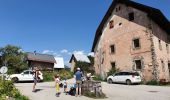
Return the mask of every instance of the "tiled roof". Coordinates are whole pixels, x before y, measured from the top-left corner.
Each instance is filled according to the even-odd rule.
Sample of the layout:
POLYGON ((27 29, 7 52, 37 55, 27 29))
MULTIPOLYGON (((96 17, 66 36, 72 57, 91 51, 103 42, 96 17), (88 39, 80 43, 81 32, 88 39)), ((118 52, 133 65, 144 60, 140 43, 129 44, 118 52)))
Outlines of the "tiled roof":
POLYGON ((70 64, 73 59, 74 57, 76 61, 78 61, 90 63, 90 61, 88 57, 86 55, 82 54, 73 54, 70 60, 70 64))
POLYGON ((34 53, 27 53, 27 60, 36 61, 45 62, 52 63, 56 63, 56 62, 53 55, 44 54, 34 53))

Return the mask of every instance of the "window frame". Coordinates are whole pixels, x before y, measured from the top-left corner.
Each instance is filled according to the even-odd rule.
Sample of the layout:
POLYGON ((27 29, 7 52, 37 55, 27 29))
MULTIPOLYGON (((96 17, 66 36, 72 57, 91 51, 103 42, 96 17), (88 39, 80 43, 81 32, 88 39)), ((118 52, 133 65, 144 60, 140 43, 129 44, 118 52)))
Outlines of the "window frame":
POLYGON ((134 61, 135 65, 135 69, 138 70, 142 70, 143 66, 142 61, 141 59, 135 59, 134 61), (141 67, 142 68, 137 68, 137 64, 136 61, 140 61, 141 67))
POLYGON ((142 48, 141 47, 141 43, 140 38, 135 38, 132 40, 133 48, 134 50, 142 48), (139 39, 137 40, 139 40, 139 47, 135 47, 135 40, 139 39))
POLYGON ((110 20, 109 23, 109 29, 115 28, 114 27, 114 20, 110 20))
POLYGON ((130 21, 134 21, 135 19, 135 13, 134 12, 130 12, 129 14, 128 12, 128 20, 130 21))
POLYGON ((110 45, 110 54, 115 54, 116 52, 115 44, 111 44, 113 45, 110 45), (114 52, 112 52, 112 47, 114 47, 114 52))

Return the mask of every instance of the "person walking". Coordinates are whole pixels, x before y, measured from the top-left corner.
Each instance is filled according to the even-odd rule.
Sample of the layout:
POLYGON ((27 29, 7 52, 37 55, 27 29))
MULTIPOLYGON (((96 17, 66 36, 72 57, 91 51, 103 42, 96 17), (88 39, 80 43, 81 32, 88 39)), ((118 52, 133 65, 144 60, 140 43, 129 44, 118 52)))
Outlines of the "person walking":
POLYGON ((33 74, 34 81, 33 88, 32 92, 36 92, 36 91, 35 87, 37 83, 39 78, 39 73, 40 75, 38 67, 34 67, 33 74))
POLYGON ((60 78, 58 73, 55 77, 55 84, 56 92, 56 96, 59 97, 60 93, 60 78))
POLYGON ((80 69, 81 68, 77 68, 77 70, 75 74, 76 84, 76 96, 79 96, 77 95, 81 96, 81 92, 82 78, 82 73, 80 69))

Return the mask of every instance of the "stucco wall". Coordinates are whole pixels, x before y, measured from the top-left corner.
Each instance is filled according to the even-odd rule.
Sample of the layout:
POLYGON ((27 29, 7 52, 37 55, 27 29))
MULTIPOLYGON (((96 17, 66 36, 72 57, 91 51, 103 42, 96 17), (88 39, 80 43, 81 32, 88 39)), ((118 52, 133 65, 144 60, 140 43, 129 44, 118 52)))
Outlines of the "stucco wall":
POLYGON ((119 68, 121 71, 126 70, 135 70, 134 59, 142 59, 143 63, 143 65, 142 70, 139 71, 143 72, 141 74, 146 81, 151 80, 153 76, 152 74, 153 68, 152 64, 151 47, 150 33, 147 31, 150 24, 150 21, 146 13, 136 9, 121 4, 117 4, 117 9, 120 5, 121 9, 121 10, 117 12, 114 10, 113 14, 105 25, 104 30, 103 28, 103 33, 95 49, 95 69, 97 74, 101 74, 106 75, 106 74, 111 68, 111 62, 116 62, 116 68, 119 68), (141 48, 136 50, 133 49, 133 45, 132 41, 135 37, 140 39, 141 48), (133 21, 129 21, 128 18, 128 13, 132 12, 132 10, 135 14, 135 20, 133 21), (115 54, 111 54, 110 51, 110 47, 113 43, 115 46, 115 54), (110 29, 109 26, 109 21, 113 19, 114 21, 114 28, 110 29), (119 23, 123 23, 120 26, 119 23))

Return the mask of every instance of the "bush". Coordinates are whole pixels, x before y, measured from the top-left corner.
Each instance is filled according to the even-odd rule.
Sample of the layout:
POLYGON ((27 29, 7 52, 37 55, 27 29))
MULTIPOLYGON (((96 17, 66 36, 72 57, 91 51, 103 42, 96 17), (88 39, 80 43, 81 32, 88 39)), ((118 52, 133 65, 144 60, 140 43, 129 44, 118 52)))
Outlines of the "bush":
POLYGON ((116 69, 114 66, 107 74, 107 76, 115 74, 117 72, 119 72, 119 69, 116 69))
POLYGON ((20 94, 19 90, 15 88, 15 87, 11 81, 1 81, 0 79, 0 96, 1 100, 5 100, 9 98, 15 98, 15 100, 29 100, 28 97, 26 97, 20 94))
POLYGON ((159 85, 159 82, 158 82, 154 80, 150 81, 149 81, 145 84, 148 85, 159 85))
POLYGON ((54 76, 58 74, 60 75, 62 81, 64 78, 70 79, 73 78, 73 73, 71 71, 63 69, 64 70, 61 70, 57 72, 58 71, 50 72, 45 72, 44 70, 43 75, 43 77, 45 82, 54 81, 54 76))
POLYGON ((106 82, 107 80, 105 77, 104 81, 100 75, 95 75, 93 78, 93 80, 98 81, 102 81, 106 82))

